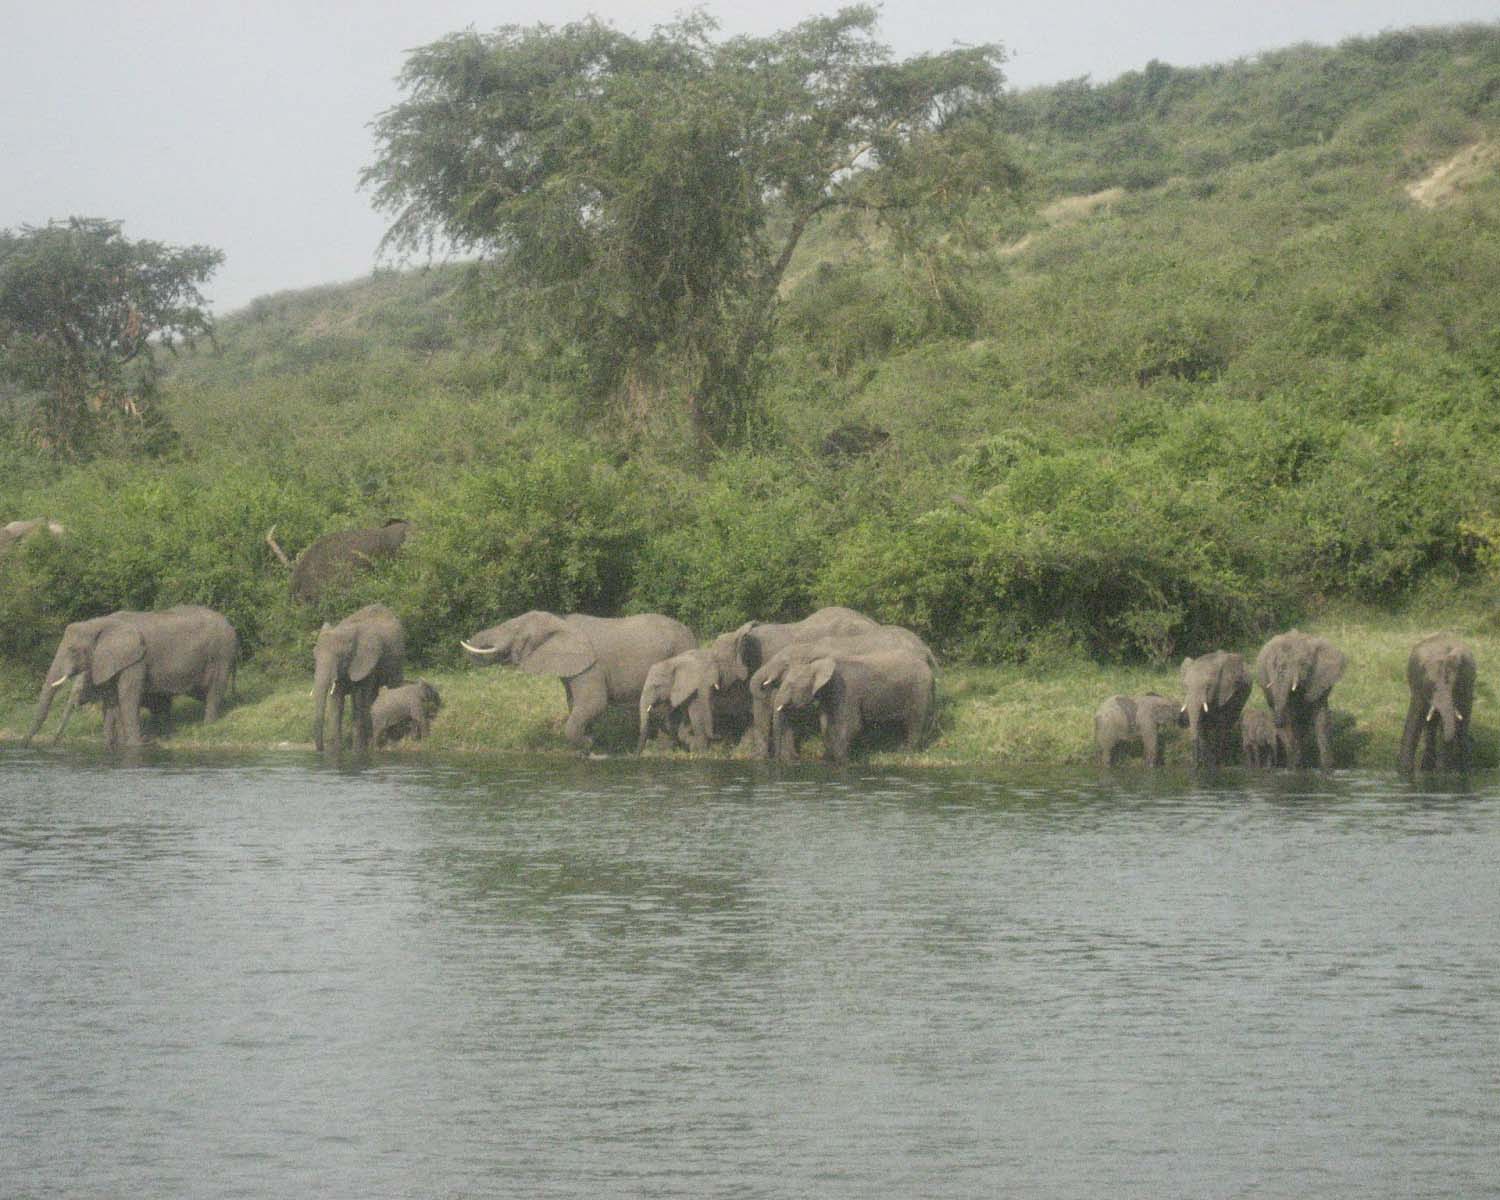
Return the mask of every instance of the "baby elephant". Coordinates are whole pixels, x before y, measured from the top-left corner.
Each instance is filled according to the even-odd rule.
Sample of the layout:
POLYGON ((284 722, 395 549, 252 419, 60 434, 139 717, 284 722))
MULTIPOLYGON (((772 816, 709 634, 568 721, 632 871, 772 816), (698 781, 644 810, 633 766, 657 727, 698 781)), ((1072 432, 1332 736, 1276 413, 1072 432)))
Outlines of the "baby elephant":
POLYGON ((427 736, 432 721, 442 706, 442 700, 436 688, 424 679, 397 687, 383 689, 375 700, 372 710, 373 736, 375 746, 387 745, 410 734, 420 741, 427 736))
POLYGON ((1114 766, 1136 745, 1142 746, 1145 765, 1158 768, 1163 763, 1163 736, 1167 730, 1186 724, 1180 704, 1154 693, 1137 696, 1113 695, 1103 702, 1095 713, 1094 722, 1095 738, 1101 766, 1114 766))
POLYGON ((1278 738, 1272 714, 1263 708, 1244 711, 1241 728, 1241 745, 1245 765, 1256 768, 1270 768, 1278 765, 1278 738))

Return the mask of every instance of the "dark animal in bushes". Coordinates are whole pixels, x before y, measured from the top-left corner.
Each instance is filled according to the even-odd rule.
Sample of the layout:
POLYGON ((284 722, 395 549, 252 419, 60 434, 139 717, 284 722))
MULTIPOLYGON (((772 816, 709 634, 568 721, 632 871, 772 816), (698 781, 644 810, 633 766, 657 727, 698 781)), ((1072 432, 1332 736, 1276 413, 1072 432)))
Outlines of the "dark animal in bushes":
POLYGON ((1251 679, 1241 655, 1224 651, 1216 651, 1196 658, 1184 659, 1181 669, 1181 680, 1185 696, 1182 712, 1190 732, 1194 767, 1208 769, 1228 764, 1233 754, 1235 728, 1244 705, 1252 689, 1251 679))
POLYGON ((338 531, 318 538, 304 550, 293 565, 274 538, 274 525, 266 536, 266 541, 281 562, 291 567, 291 593, 294 600, 314 604, 330 584, 378 561, 396 555, 409 534, 412 525, 404 519, 393 519, 378 527, 338 531))
POLYGON ((1477 670, 1475 657, 1465 643, 1450 634, 1434 634, 1420 640, 1412 649, 1407 666, 1410 702, 1401 740, 1399 759, 1402 771, 1409 774, 1415 770, 1468 771, 1472 756, 1470 728, 1477 670), (1419 765, 1417 755, 1418 745, 1424 746, 1419 765))
POLYGON ((564 616, 534 610, 479 632, 461 644, 473 662, 480 665, 502 664, 514 666, 529 674, 560 676, 566 692, 568 712, 563 734, 573 744, 586 751, 592 744, 588 727, 613 704, 638 709, 644 684, 652 665, 695 648, 697 639, 681 622, 657 613, 618 618, 602 618, 578 614, 564 616))
POLYGON ((1269 768, 1277 766, 1279 745, 1272 714, 1263 708, 1248 709, 1243 714, 1241 728, 1241 743, 1244 765, 1256 768, 1269 768))
POLYGON ((706 750, 712 739, 739 735, 749 723, 750 709, 748 689, 743 681, 725 687, 721 668, 710 649, 694 649, 654 664, 648 672, 639 701, 640 730, 637 751, 643 750, 650 737, 660 728, 666 729, 674 739, 696 752, 706 750))
POLYGON ((917 750, 925 736, 935 702, 934 673, 926 658, 907 649, 855 655, 828 655, 787 665, 774 694, 773 740, 782 758, 793 758, 792 741, 784 726, 796 710, 816 710, 823 735, 825 760, 838 764, 847 763, 852 742, 867 728, 885 724, 901 728, 904 749, 917 750))
POLYGON ((1165 736, 1184 722, 1180 703, 1154 693, 1138 696, 1114 695, 1105 700, 1096 711, 1094 718, 1094 734, 1100 765, 1114 766, 1129 752, 1139 746, 1146 766, 1157 767, 1162 766, 1165 736))
POLYGON ((1256 658, 1255 677, 1272 711, 1282 756, 1288 768, 1299 769, 1310 757, 1310 750, 1315 747, 1320 767, 1327 770, 1333 766, 1332 743, 1332 718, 1328 703, 1331 690, 1343 675, 1346 665, 1345 655, 1325 639, 1309 635, 1294 629, 1269 639, 1256 658))
POLYGON ((888 652, 903 652, 922 660, 932 672, 936 670, 936 661, 930 649, 914 632, 899 626, 878 626, 857 635, 793 642, 775 653, 752 674, 749 683, 751 702, 751 727, 747 732, 748 749, 754 756, 794 758, 799 725, 794 719, 782 721, 779 734, 774 726, 774 696, 787 670, 792 666, 830 655, 858 655, 888 652))
POLYGON ((67 625, 42 686, 35 719, 25 739, 28 744, 45 722, 55 695, 71 678, 78 681, 68 707, 96 700, 103 706, 105 735, 108 745, 140 745, 142 738, 140 711, 143 705, 159 716, 169 712, 172 696, 191 695, 203 702, 205 722, 217 720, 233 676, 239 648, 238 636, 229 621, 214 610, 199 606, 179 606, 159 612, 122 611, 67 625))
POLYGON ((425 679, 381 690, 374 702, 371 712, 373 741, 376 747, 389 744, 409 736, 419 741, 427 737, 432 722, 442 707, 441 696, 437 689, 425 679))
POLYGON ((349 698, 355 753, 367 751, 373 739, 373 705, 381 688, 399 686, 403 681, 405 638, 403 626, 394 612, 382 604, 364 606, 335 625, 324 624, 314 647, 314 742, 317 749, 336 755, 341 748, 344 699, 349 698), (325 742, 325 716, 329 699, 333 700, 332 736, 325 742))

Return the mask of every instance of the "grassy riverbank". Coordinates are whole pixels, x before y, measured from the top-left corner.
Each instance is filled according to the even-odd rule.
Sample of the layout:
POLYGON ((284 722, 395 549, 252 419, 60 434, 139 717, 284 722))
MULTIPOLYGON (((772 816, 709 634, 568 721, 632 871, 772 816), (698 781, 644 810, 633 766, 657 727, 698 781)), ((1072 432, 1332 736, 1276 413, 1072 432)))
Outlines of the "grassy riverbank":
MULTIPOLYGON (((1077 765, 1092 759, 1092 713, 1102 699, 1116 692, 1179 694, 1176 667, 1115 667, 1077 660, 1051 666, 950 668, 941 672, 938 734, 919 755, 880 750, 863 757, 871 765, 942 766, 1077 765)), ((1500 722, 1490 670, 1500 659, 1500 627, 1485 593, 1473 591, 1390 614, 1343 607, 1303 626, 1334 641, 1349 657, 1348 672, 1334 693, 1339 766, 1393 770, 1406 706, 1405 662, 1412 643, 1436 629, 1455 629, 1471 643, 1481 666, 1475 717, 1476 755, 1479 766, 1500 766, 1500 722)), ((561 736, 565 697, 557 681, 503 669, 459 667, 408 672, 434 682, 446 701, 427 743, 381 752, 427 756, 501 754, 574 755, 561 736)), ((192 749, 310 749, 310 668, 305 676, 272 675, 250 667, 240 676, 237 701, 221 721, 210 728, 196 723, 197 705, 179 700, 177 725, 162 745, 192 749)), ((0 739, 17 740, 29 725, 38 680, 7 673, 0 710, 0 739)), ((615 754, 634 750, 633 719, 612 712, 600 733, 598 748, 615 754)), ((101 736, 99 710, 93 706, 73 721, 65 741, 75 745, 97 744, 101 736)), ((1169 745, 1168 762, 1185 761, 1185 742, 1179 737, 1169 745)), ((59 721, 58 704, 41 738, 47 745, 59 721)), ((734 757, 728 746, 712 751, 717 758, 734 757)), ((648 755, 681 754, 657 746, 648 755)))

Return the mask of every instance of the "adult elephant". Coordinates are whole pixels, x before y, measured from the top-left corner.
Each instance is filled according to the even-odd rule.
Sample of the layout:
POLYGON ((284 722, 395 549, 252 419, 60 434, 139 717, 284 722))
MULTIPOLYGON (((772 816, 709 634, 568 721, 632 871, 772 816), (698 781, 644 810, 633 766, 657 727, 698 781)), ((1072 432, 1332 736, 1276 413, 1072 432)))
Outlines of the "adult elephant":
POLYGON ((1281 754, 1289 768, 1299 769, 1309 755, 1309 740, 1315 742, 1320 768, 1332 768, 1332 718, 1328 703, 1331 691, 1346 669, 1346 656, 1327 640, 1294 629, 1269 639, 1256 658, 1255 677, 1271 708, 1281 754))
POLYGON ((862 654, 829 654, 787 665, 774 694, 773 740, 784 758, 790 758, 791 737, 786 734, 785 724, 797 710, 816 712, 823 734, 825 760, 841 765, 847 763, 853 741, 867 727, 893 724, 901 729, 906 750, 918 749, 926 733, 936 697, 933 669, 924 657, 905 648, 862 654))
POLYGON ((773 699, 784 675, 790 667, 830 655, 855 655, 897 651, 905 652, 923 660, 932 671, 936 669, 935 657, 922 639, 912 631, 900 626, 877 625, 872 629, 851 636, 822 638, 809 641, 794 641, 776 652, 751 675, 748 686, 751 700, 751 725, 747 733, 748 749, 753 756, 765 758, 774 754, 783 758, 795 757, 796 724, 790 721, 783 722, 778 734, 774 720, 773 699))
POLYGON ((481 665, 506 664, 530 674, 558 676, 564 685, 569 710, 563 733, 570 743, 585 751, 592 747, 589 726, 613 704, 637 710, 648 673, 656 663, 695 648, 697 639, 684 624, 661 614, 644 614, 619 618, 531 611, 479 632, 460 644, 474 663, 481 665))
POLYGON ((638 754, 658 728, 665 728, 675 740, 700 753, 717 737, 735 736, 748 725, 750 714, 748 691, 744 683, 726 685, 725 672, 711 650, 695 648, 654 664, 648 672, 640 696, 638 754))
POLYGON ((1182 712, 1187 724, 1193 749, 1193 763, 1196 768, 1210 769, 1227 764, 1233 751, 1235 727, 1244 705, 1252 690, 1252 682, 1241 655, 1220 650, 1195 658, 1184 658, 1180 676, 1185 695, 1182 712))
POLYGON ((1474 655, 1465 643, 1450 634, 1433 634, 1418 641, 1410 653, 1407 666, 1410 701, 1402 736, 1399 758, 1401 771, 1409 775, 1417 769, 1417 746, 1425 742, 1420 764, 1421 770, 1468 771, 1472 755, 1470 727, 1477 669, 1474 655))
POLYGON ((405 645, 404 628, 395 613, 383 604, 372 604, 355 611, 336 625, 324 624, 314 646, 315 681, 314 742, 318 751, 325 751, 324 727, 328 700, 333 699, 332 737, 326 744, 329 753, 336 755, 341 748, 343 707, 346 696, 350 701, 354 749, 357 754, 366 751, 373 741, 373 705, 381 687, 396 687, 403 682, 405 645))
POLYGON ((172 696, 190 694, 203 702, 205 722, 217 720, 235 668, 239 647, 237 632, 224 616, 207 607, 183 605, 158 612, 122 611, 67 625, 42 686, 35 719, 25 739, 28 744, 46 721, 55 694, 72 678, 76 683, 68 714, 78 703, 97 700, 103 705, 106 742, 112 747, 142 743, 140 711, 144 705, 159 715, 169 712, 172 696))
POLYGON ((721 634, 709 647, 727 682, 746 681, 767 660, 790 644, 832 637, 857 636, 880 628, 879 623, 855 610, 840 606, 830 606, 818 610, 800 621, 789 623, 747 622, 732 632, 721 634))
POLYGON ((316 603, 330 584, 358 569, 367 568, 377 561, 394 556, 404 543, 411 529, 411 523, 403 519, 391 519, 378 527, 343 530, 327 534, 315 540, 292 563, 275 539, 275 526, 266 534, 266 541, 282 564, 291 567, 291 593, 294 600, 305 603, 316 603))

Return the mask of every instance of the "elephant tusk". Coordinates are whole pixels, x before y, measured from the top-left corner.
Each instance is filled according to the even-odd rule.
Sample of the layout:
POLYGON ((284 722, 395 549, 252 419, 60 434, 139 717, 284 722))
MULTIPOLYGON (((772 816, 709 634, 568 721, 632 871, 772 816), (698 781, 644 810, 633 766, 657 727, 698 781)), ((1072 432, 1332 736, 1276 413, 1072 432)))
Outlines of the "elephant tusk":
POLYGON ((1290 691, 1295 693, 1299 684, 1295 681, 1291 685, 1290 691))
POLYGON ((460 645, 467 651, 473 654, 484 656, 498 653, 500 648, 498 647, 483 648, 472 645, 465 641, 461 640, 460 645))
POLYGON ((1186 715, 1187 711, 1187 705, 1183 704, 1180 710, 1180 715, 1186 715))
POLYGON ((1456 712, 1455 717, 1458 722, 1461 722, 1465 719, 1463 714, 1460 712, 1456 712))
POLYGON ((49 685, 51 690, 55 690, 66 684, 71 676, 66 675, 49 685))
POLYGON ((1428 715, 1427 713, 1426 721, 1430 722, 1437 713, 1437 709, 1434 704, 1430 709, 1428 715))
POLYGON ((1209 708, 1209 704, 1205 701, 1203 704, 1203 712, 1208 714, 1209 708))

